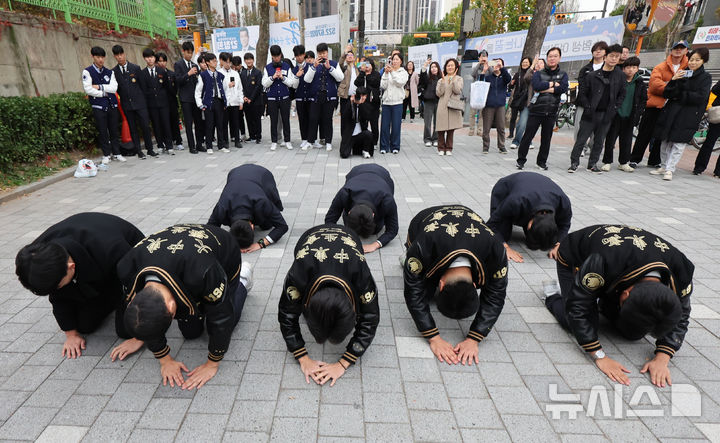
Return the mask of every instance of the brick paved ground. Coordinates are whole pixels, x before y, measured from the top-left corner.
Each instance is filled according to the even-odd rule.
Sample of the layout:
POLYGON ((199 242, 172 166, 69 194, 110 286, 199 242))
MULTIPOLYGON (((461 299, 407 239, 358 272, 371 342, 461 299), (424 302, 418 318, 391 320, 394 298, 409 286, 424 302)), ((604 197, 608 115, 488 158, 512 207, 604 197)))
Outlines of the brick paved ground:
MULTIPOLYGON (((92 180, 68 179, 0 207, 0 439, 78 441, 267 441, 482 441, 555 441, 720 439, 720 278, 716 277, 720 256, 719 181, 680 170, 673 182, 665 182, 641 169, 630 175, 616 170, 598 177, 586 172, 566 174, 571 133, 557 133, 546 174, 564 187, 574 204, 573 228, 601 222, 620 222, 650 228, 681 248, 696 265, 692 320, 685 344, 670 365, 674 382, 693 385, 701 394, 702 414, 696 417, 671 417, 670 389, 649 390, 661 403, 662 417, 628 415, 635 387, 649 387, 649 380, 638 371, 654 349, 650 342, 628 343, 610 332, 601 337, 606 352, 631 369, 632 389, 624 388, 616 405, 610 382, 587 360, 572 338, 548 316, 539 298, 542 280, 554 277, 554 263, 538 252, 524 251, 526 263, 511 265, 507 302, 495 329, 480 346, 480 366, 450 366, 436 362, 413 325, 403 300, 399 239, 367 257, 380 291, 381 321, 374 342, 359 364, 349 370, 335 387, 307 385, 281 337, 276 318, 278 298, 296 241, 304 230, 321 222, 332 198, 350 168, 365 161, 359 158, 342 160, 336 151, 268 151, 268 145, 249 145, 239 153, 190 156, 186 151, 172 157, 115 164, 92 180), (199 392, 186 392, 160 385, 158 364, 147 350, 121 362, 111 363, 108 352, 117 341, 111 322, 87 340, 88 348, 80 360, 63 360, 60 355, 64 335, 58 331, 47 299, 35 297, 21 287, 14 275, 15 252, 53 223, 78 211, 103 211, 123 216, 148 234, 177 222, 206 222, 230 168, 246 162, 260 163, 275 173, 291 230, 276 246, 242 257, 255 265, 255 282, 229 351, 216 377, 199 392), (548 409, 551 383, 560 394, 579 394, 583 411, 587 411, 592 386, 607 389, 611 411, 604 415, 599 405, 594 416, 554 419, 548 409)), ((514 171, 514 154, 499 155, 493 144, 489 155, 480 155, 479 137, 456 136, 455 156, 441 158, 421 143, 421 124, 405 125, 400 155, 376 155, 373 160, 389 169, 395 179, 402 238, 414 213, 430 205, 459 202, 488 217, 490 190, 497 179, 514 171)), ((206 338, 185 342, 174 325, 169 334, 174 356, 192 367, 205 359, 206 338)), ((436 315, 442 333, 451 341, 461 340, 470 322, 448 320, 436 315)), ((309 346, 312 357, 335 361, 343 346, 309 346)), ((646 394, 638 407, 648 412, 654 396, 646 394)), ((696 154, 689 148, 685 160, 696 154)))

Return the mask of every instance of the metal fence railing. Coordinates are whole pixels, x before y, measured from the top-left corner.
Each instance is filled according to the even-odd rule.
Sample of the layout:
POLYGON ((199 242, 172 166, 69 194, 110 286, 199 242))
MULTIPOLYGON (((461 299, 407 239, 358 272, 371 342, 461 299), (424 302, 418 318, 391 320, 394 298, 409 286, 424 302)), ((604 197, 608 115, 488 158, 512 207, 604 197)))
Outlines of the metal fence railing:
POLYGON ((66 21, 72 23, 72 15, 90 18, 107 22, 108 27, 112 26, 115 30, 120 31, 120 26, 142 30, 148 32, 152 37, 157 36, 177 39, 174 4, 169 0, 13 0, 18 2, 46 8, 53 10, 53 15, 57 11, 62 12, 66 21))

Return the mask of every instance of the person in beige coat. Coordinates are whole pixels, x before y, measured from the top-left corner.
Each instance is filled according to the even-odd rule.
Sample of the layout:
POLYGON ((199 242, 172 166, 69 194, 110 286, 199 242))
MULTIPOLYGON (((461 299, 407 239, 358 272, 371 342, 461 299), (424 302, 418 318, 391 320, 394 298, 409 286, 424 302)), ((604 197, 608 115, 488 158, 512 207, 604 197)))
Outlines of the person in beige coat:
POLYGON ((410 111, 410 123, 414 123, 415 113, 419 107, 418 92, 419 74, 416 72, 414 63, 412 61, 408 61, 405 68, 409 76, 409 78, 405 86, 406 96, 403 102, 403 112, 402 117, 404 123, 405 120, 408 107, 410 111))
POLYGON ((458 73, 459 67, 459 63, 456 59, 452 58, 446 61, 443 73, 443 78, 437 83, 436 94, 439 99, 437 107, 437 120, 436 127, 438 134, 438 155, 452 155, 454 131, 463 127, 463 122, 462 111, 449 108, 447 103, 452 99, 460 99, 463 88, 463 79, 458 73))

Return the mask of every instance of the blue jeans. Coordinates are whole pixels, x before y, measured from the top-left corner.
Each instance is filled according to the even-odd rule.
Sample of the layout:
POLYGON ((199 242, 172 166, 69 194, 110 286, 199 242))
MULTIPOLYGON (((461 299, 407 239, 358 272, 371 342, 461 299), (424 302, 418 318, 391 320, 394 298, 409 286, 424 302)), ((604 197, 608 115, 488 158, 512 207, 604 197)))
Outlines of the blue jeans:
POLYGON ((519 146, 526 128, 529 114, 529 110, 526 106, 520 113, 516 124, 515 131, 515 136, 512 142, 514 145, 519 146))
POLYGON ((403 106, 401 103, 396 105, 382 105, 382 113, 380 137, 380 150, 387 151, 396 150, 400 149, 401 136, 400 135, 402 116, 403 106))

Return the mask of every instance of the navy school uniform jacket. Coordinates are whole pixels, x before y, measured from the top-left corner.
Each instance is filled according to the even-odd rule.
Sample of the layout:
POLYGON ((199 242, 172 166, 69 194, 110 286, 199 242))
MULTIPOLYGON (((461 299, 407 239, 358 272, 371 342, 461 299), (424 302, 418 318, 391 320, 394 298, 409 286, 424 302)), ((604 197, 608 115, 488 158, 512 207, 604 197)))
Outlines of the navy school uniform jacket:
POLYGON ((181 59, 176 62, 174 66, 175 75, 180 101, 184 103, 195 103, 195 88, 197 83, 200 70, 199 66, 191 61, 190 64, 191 67, 196 67, 198 72, 192 76, 188 76, 189 68, 185 59, 181 59))
MULTIPOLYGON (((185 224, 169 227, 145 238, 127 253, 117 266, 118 274, 123 285, 126 307, 144 286, 148 277, 158 278, 171 292, 177 304, 176 319, 185 320, 194 317, 204 317, 209 338, 208 359, 212 361, 220 361, 228 349, 235 324, 235 309, 232 304, 232 296, 227 290, 239 276, 241 267, 241 252, 236 240, 228 231, 214 226, 185 224)), ((161 358, 171 353, 165 335, 144 340, 156 358, 161 358)))
POLYGON ((345 352, 341 358, 352 364, 363 355, 373 340, 379 321, 379 308, 376 285, 366 262, 360 239, 353 231, 341 225, 327 224, 311 228, 301 236, 294 250, 295 259, 286 277, 279 303, 278 320, 288 350, 298 359, 308 354, 299 324, 299 318, 310 299, 319 290, 326 286, 335 286, 341 288, 350 301, 356 314, 356 323, 353 336, 349 341, 345 352))
POLYGON ((244 219, 250 221, 264 230, 272 228, 268 236, 273 243, 278 241, 288 230, 288 226, 281 213, 283 208, 272 172, 261 166, 252 164, 245 164, 233 169, 228 173, 227 182, 216 205, 207 223, 216 226, 226 225, 230 226, 236 219, 244 219))
POLYGON ((134 110, 140 110, 146 108, 146 101, 143 83, 144 79, 141 75, 142 69, 137 65, 128 62, 126 63, 127 73, 123 74, 120 65, 116 65, 113 69, 118 85, 118 92, 123 110, 133 111, 134 110))
POLYGON ((262 80, 263 75, 261 71, 254 66, 251 71, 245 68, 241 73, 240 76, 242 84, 244 96, 248 98, 251 102, 251 104, 260 104, 261 100, 261 95, 263 91, 262 80))
POLYGON ((76 264, 75 274, 71 282, 62 288, 52 291, 49 295, 49 300, 53 308, 53 313, 60 328, 64 331, 75 330, 78 326, 77 313, 84 305, 98 303, 106 304, 106 299, 111 299, 110 304, 119 305, 124 297, 116 268, 119 261, 136 244, 144 238, 143 233, 130 223, 114 215, 99 213, 79 213, 65 219, 47 229, 32 243, 57 243, 65 249, 76 264))
POLYGON ((571 203, 568 197, 558 185, 546 176, 532 172, 518 172, 500 179, 493 188, 491 195, 491 213, 487 225, 506 242, 510 241, 513 225, 526 228, 528 223, 537 212, 544 210, 553 211, 555 220, 558 227, 558 241, 561 242, 567 235, 570 228, 572 215, 571 203))
POLYGON ((672 357, 681 346, 688 328, 691 305, 690 300, 694 265, 683 253, 659 236, 639 228, 621 225, 593 225, 569 234, 561 244, 558 253, 558 263, 575 273, 571 294, 562 294, 570 327, 579 345, 587 352, 594 352, 601 348, 598 338, 598 310, 613 321, 619 312, 619 294, 651 271, 659 272, 662 283, 670 287, 680 300, 682 308, 682 320, 664 337, 657 337, 655 353, 662 352, 672 357))
POLYGON ((156 73, 155 78, 152 78, 147 67, 141 71, 142 80, 142 84, 145 88, 145 96, 148 109, 149 108, 166 108, 169 106, 167 89, 169 88, 170 83, 166 69, 161 68, 156 65, 154 68, 156 73))
POLYGON ((404 294, 407 306, 419 331, 424 338, 429 339, 440 334, 430 311, 429 302, 433 295, 440 279, 456 258, 465 257, 470 261, 473 282, 480 291, 480 302, 478 311, 469 329, 467 337, 479 342, 485 338, 497 320, 504 305, 508 280, 507 275, 507 258, 502 241, 483 221, 481 217, 467 207, 459 205, 446 205, 427 208, 419 212, 411 221, 408 233, 406 260, 404 266, 404 294))
POLYGON ((356 165, 346 176, 346 181, 344 185, 338 192, 333 200, 325 218, 325 223, 336 223, 341 215, 345 218, 354 205, 364 203, 373 208, 376 227, 374 234, 378 233, 385 227, 385 232, 378 238, 378 242, 383 246, 387 245, 397 235, 399 227, 397 208, 394 198, 394 183, 388 171, 380 165, 372 164, 356 165))

